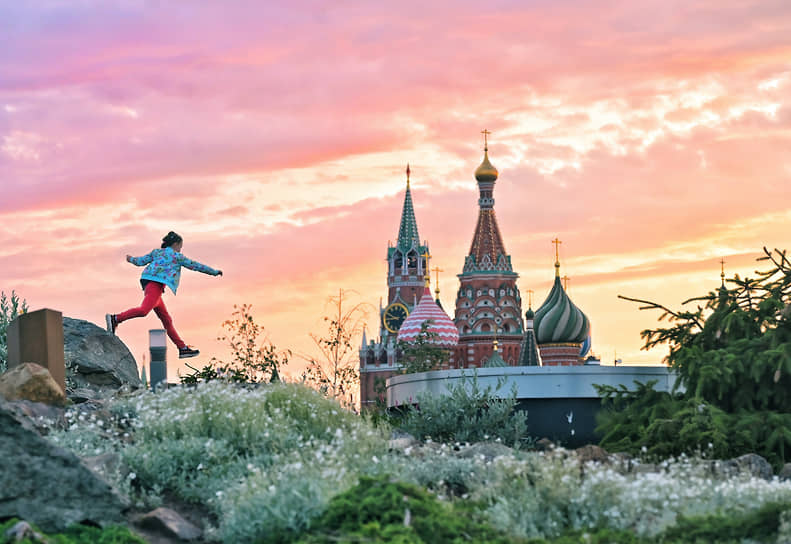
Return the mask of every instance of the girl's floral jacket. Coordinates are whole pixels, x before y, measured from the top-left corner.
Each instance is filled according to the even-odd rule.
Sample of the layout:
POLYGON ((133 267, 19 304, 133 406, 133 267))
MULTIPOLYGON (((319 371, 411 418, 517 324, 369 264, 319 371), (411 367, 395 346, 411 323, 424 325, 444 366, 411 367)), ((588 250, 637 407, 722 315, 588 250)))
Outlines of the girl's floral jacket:
POLYGON ((175 295, 180 279, 180 270, 182 266, 192 270, 215 276, 219 275, 219 271, 198 262, 190 259, 169 247, 161 249, 155 249, 143 256, 131 258, 129 262, 137 266, 148 265, 144 270, 141 276, 141 283, 145 281, 154 281, 168 286, 175 295))

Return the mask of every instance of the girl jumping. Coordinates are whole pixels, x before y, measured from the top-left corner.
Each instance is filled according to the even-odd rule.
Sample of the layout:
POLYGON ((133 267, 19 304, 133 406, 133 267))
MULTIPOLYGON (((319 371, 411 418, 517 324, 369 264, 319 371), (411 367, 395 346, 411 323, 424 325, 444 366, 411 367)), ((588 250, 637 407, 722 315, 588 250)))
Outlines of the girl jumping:
POLYGON ((132 308, 119 314, 106 314, 107 331, 114 334, 118 325, 129 319, 145 316, 153 309, 165 328, 169 337, 179 349, 179 358, 187 358, 197 356, 200 351, 186 345, 175 330, 173 323, 162 298, 166 286, 170 288, 175 296, 179 284, 181 267, 215 276, 222 276, 222 272, 190 259, 181 254, 183 238, 171 230, 163 239, 160 249, 155 249, 141 257, 126 256, 126 261, 137 266, 148 265, 142 273, 140 282, 144 292, 144 299, 139 307, 132 308))

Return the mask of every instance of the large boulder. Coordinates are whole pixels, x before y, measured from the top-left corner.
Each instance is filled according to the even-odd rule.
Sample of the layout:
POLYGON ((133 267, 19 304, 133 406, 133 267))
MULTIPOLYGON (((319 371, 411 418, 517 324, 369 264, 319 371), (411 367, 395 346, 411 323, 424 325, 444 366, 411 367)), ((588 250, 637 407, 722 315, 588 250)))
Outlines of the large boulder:
POLYGON ((128 348, 118 337, 87 321, 63 317, 65 363, 67 368, 67 383, 71 389, 89 388, 118 388, 125 384, 135 387, 142 387, 136 362, 128 348))
POLYGON ((10 401, 24 400, 53 405, 65 405, 66 398, 65 393, 51 375, 47 369, 35 363, 26 362, 11 369, 0 375, 0 396, 10 401))
POLYGON ((88 469, 76 455, 51 443, 39 435, 26 420, 16 416, 6 402, 0 400, 0 503, 0 519, 15 517, 34 523, 47 532, 59 531, 75 523, 86 522, 103 525, 122 521, 122 501, 109 484, 88 469))

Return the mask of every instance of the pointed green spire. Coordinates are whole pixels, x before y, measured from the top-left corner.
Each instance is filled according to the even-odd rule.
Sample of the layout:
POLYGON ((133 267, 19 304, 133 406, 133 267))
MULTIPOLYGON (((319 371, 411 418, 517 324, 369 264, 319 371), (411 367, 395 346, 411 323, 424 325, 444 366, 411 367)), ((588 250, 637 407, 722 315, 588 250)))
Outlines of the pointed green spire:
POLYGON ((406 171, 407 177, 407 185, 398 236, 397 247, 406 253, 411 247, 420 247, 420 240, 414 212, 414 208, 411 195, 409 178, 410 174, 410 169, 408 164, 406 171))

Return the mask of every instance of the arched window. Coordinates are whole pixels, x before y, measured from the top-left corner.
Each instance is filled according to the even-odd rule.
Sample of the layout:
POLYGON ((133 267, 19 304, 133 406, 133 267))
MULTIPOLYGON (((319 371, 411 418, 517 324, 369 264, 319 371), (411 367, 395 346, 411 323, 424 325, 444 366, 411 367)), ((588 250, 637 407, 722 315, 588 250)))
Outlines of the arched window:
POLYGON ((508 333, 510 332, 510 326, 508 324, 504 324, 502 328, 503 328, 503 332, 508 333))
POLYGON ((417 254, 413 251, 411 251, 407 256, 407 267, 410 272, 418 270, 417 269, 417 254))
POLYGON ((397 270, 401 270, 403 267, 403 255, 399 252, 395 252, 393 256, 393 261, 394 269, 397 270))
POLYGON ((490 332, 491 330, 491 328, 489 324, 483 324, 480 329, 482 333, 483 332, 490 332))

